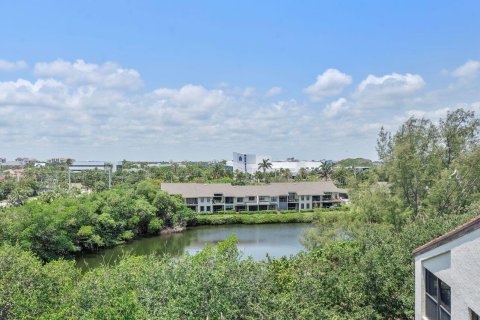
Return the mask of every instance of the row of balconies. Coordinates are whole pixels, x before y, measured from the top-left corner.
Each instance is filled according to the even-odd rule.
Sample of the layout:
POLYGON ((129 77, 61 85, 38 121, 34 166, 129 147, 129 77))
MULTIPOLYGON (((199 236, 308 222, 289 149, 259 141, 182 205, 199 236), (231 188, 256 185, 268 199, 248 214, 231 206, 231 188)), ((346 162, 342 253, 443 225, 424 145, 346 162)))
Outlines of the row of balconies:
MULTIPOLYGON (((294 203, 299 202, 300 198, 299 196, 294 196, 290 195, 288 196, 271 197, 269 196, 257 196, 235 197, 221 197, 217 196, 212 199, 212 204, 237 204, 260 203, 283 202, 294 203)), ((337 193, 331 195, 327 195, 319 196, 321 195, 311 196, 311 201, 316 202, 334 201, 340 199, 337 193)), ((199 198, 186 198, 185 201, 187 205, 209 204, 211 202, 204 199, 207 201, 203 202, 199 201, 199 198)), ((304 199, 308 201, 310 200, 310 196, 303 196, 308 198, 304 199)))

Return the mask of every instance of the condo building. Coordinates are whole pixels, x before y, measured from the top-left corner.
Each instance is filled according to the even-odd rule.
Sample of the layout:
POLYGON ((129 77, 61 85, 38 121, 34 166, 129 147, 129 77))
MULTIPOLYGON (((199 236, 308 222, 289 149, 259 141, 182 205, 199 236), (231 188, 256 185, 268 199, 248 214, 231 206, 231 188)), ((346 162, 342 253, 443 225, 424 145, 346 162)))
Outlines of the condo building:
POLYGON ((210 184, 188 183, 161 183, 161 189, 172 195, 178 195, 182 196, 188 207, 197 212, 239 211, 282 210, 306 210, 316 208, 326 208, 346 202, 348 198, 347 191, 336 187, 331 181, 321 182, 283 183, 275 183, 264 185, 240 186, 234 186, 230 184, 210 184))
POLYGON ((430 320, 469 319, 480 320, 480 215, 468 222, 414 250, 415 266, 415 320, 421 320, 426 319, 430 320))

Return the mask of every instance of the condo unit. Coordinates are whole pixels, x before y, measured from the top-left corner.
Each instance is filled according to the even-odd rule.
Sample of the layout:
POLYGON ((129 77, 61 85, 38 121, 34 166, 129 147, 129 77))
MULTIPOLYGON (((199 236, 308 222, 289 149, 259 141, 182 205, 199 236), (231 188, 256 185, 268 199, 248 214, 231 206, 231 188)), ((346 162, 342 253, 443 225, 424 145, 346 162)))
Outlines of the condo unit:
POLYGON ((307 210, 317 208, 326 208, 340 204, 348 199, 348 195, 346 190, 337 188, 331 181, 323 182, 281 183, 275 183, 263 185, 241 186, 233 186, 230 184, 209 184, 187 183, 163 183, 160 188, 170 194, 182 196, 187 206, 196 212, 241 211, 280 210, 307 210))

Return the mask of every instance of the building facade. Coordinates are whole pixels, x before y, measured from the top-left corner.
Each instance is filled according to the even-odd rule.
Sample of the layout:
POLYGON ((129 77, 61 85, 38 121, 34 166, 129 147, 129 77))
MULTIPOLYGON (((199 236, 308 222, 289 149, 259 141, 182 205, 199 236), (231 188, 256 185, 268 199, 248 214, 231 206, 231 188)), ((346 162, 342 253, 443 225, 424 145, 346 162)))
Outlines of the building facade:
POLYGON ((239 211, 282 210, 307 210, 315 208, 320 208, 329 207, 343 203, 348 197, 346 190, 337 188, 332 182, 303 182, 301 183, 274 183, 266 185, 240 186, 233 186, 230 184, 209 184, 187 183, 162 183, 161 188, 170 194, 175 195, 179 195, 183 197, 188 207, 197 212, 239 211))
MULTIPOLYGON (((284 161, 273 161, 271 156, 267 155, 263 155, 247 154, 242 153, 234 152, 233 157, 231 164, 234 172, 237 170, 241 172, 252 174, 258 171, 263 171, 258 169, 258 165, 263 162, 261 161, 268 158, 272 165, 271 169, 267 170, 267 172, 276 171, 283 169, 289 169, 294 177, 302 167, 308 170, 313 170, 321 167, 322 165, 321 161, 307 161, 290 158, 284 161)), ((226 164, 230 165, 230 163, 226 164)))
POLYGON ((431 320, 442 319, 471 319, 478 320, 480 313, 480 216, 456 229, 414 250, 415 264, 415 320, 427 319, 431 320))
POLYGON ((69 166, 69 170, 72 172, 79 172, 87 170, 94 170, 109 171, 111 165, 112 172, 116 172, 116 171, 121 169, 122 167, 122 162, 112 162, 114 163, 103 161, 75 161, 69 166))

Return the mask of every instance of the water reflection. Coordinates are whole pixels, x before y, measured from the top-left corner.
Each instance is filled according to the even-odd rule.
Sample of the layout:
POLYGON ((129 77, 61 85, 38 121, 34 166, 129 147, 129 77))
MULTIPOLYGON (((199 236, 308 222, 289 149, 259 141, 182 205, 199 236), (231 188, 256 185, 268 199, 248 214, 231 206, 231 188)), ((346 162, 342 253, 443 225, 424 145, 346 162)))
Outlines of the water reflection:
POLYGON ((297 253, 303 249, 300 240, 306 230, 312 226, 308 224, 265 224, 263 225, 241 225, 207 226, 195 227, 181 233, 145 238, 133 241, 127 244, 104 250, 97 253, 88 253, 77 258, 77 265, 85 270, 99 266, 103 263, 112 264, 127 253, 133 255, 147 255, 151 254, 162 255, 168 254, 177 256, 187 252, 194 253, 204 248, 206 244, 215 244, 226 239, 230 235, 235 234, 238 239, 238 248, 247 256, 251 256, 256 260, 264 259, 267 254, 272 257, 288 256, 297 253))

